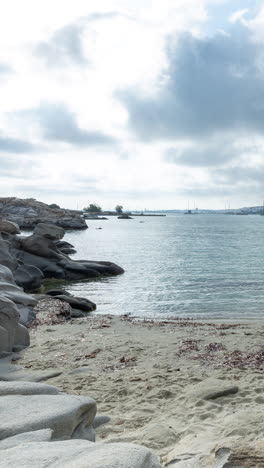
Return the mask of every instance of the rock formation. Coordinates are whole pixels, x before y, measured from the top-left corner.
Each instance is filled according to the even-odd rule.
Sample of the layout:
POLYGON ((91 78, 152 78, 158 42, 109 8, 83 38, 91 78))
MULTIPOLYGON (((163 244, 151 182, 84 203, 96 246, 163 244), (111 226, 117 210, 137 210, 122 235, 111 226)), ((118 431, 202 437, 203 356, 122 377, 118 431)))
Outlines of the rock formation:
MULTIPOLYGON (((4 221, 0 226, 0 272, 0 340, 0 352, 11 352, 29 345, 28 331, 24 326, 34 319, 39 308, 42 313, 48 299, 53 295, 56 296, 54 319, 58 322, 62 319, 66 319, 83 316, 97 307, 94 303, 85 298, 76 298, 62 291, 51 291, 50 296, 44 296, 44 303, 40 303, 38 308, 34 309, 38 301, 35 297, 25 293, 22 287, 26 290, 34 290, 41 286, 43 278, 57 278, 71 280, 90 278, 96 278, 102 275, 115 275, 123 273, 123 269, 116 265, 108 262, 73 261, 64 251, 68 244, 61 240, 64 235, 64 230, 60 227, 53 225, 41 223, 37 225, 32 235, 27 237, 17 236, 19 230, 18 226, 8 221, 4 221), (66 306, 59 306, 62 302, 66 306)), ((42 315, 41 320, 45 320, 42 315)))
POLYGON ((0 198, 0 218, 16 223, 21 229, 33 229, 38 223, 46 223, 55 224, 66 229, 86 229, 87 225, 85 221, 81 216, 80 212, 75 210, 69 210, 58 208, 52 208, 47 204, 37 201, 34 199, 21 199, 14 197, 8 198, 0 198))
POLYGON ((54 224, 39 223, 30 237, 19 237, 19 226, 7 220, 0 220, 0 411, 1 415, 0 426, 0 468, 24 466, 35 468, 53 467, 100 468, 160 468, 158 458, 147 448, 129 444, 95 444, 95 429, 102 424, 109 422, 109 418, 104 416, 96 417, 96 402, 88 397, 61 393, 57 388, 46 384, 34 383, 59 374, 56 370, 50 373, 31 373, 11 364, 13 352, 17 352, 29 345, 29 330, 24 326, 34 318, 37 307, 39 315, 38 320, 48 320, 44 310, 48 308, 47 303, 52 300, 53 314, 58 322, 62 316, 67 319, 73 316, 79 316, 95 309, 96 305, 84 298, 76 298, 60 290, 51 290, 49 295, 42 295, 42 300, 37 304, 36 297, 25 293, 21 286, 27 289, 34 289, 40 285, 44 277, 53 277, 67 279, 77 279, 124 273, 121 267, 108 262, 72 261, 65 252, 74 247, 62 241, 64 230, 54 224))
POLYGON ((95 428, 109 421, 108 417, 96 417, 96 404, 94 400, 85 396, 68 395, 60 392, 56 387, 38 383, 16 381, 18 382, 0 382, 0 409, 1 413, 0 430, 0 468, 23 466, 42 468, 49 466, 55 467, 98 468, 160 468, 158 458, 147 448, 131 444, 107 444, 95 443, 95 428))
POLYGON ((0 264, 4 265, 10 269, 13 273, 16 283, 20 286, 29 291, 39 288, 44 277, 68 280, 76 280, 90 278, 97 278, 103 275, 118 275, 125 271, 117 265, 110 262, 99 262, 83 260, 74 261, 66 253, 71 245, 61 240, 64 235, 64 230, 54 225, 40 223, 36 227, 32 235, 25 237, 15 235, 4 232, 0 232, 0 264))

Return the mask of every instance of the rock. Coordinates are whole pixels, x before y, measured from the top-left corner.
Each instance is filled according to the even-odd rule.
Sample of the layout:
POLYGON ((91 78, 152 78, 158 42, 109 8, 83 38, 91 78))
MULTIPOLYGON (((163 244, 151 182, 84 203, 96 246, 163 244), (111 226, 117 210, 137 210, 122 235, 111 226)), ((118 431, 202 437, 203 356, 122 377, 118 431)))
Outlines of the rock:
POLYGON ((73 247, 75 246, 70 243, 66 241, 58 240, 57 242, 56 240, 56 245, 59 249, 64 248, 75 248, 73 247))
POLYGON ((45 429, 41 430, 29 432, 28 432, 16 435, 17 436, 10 437, 0 441, 0 450, 3 450, 12 448, 20 445, 27 442, 46 442, 51 440, 52 436, 52 430, 50 429, 45 429))
POLYGON ((11 271, 6 267, 4 265, 0 265, 0 295, 8 299, 16 304, 16 309, 19 313, 18 320, 21 324, 26 325, 34 317, 33 308, 37 304, 37 300, 31 296, 27 294, 19 287, 15 283, 14 278, 11 271))
POLYGON ((108 220, 108 218, 104 216, 92 216, 88 214, 89 215, 85 214, 83 216, 84 219, 89 220, 108 220))
POLYGON ((83 229, 87 229, 88 227, 84 219, 80 217, 70 218, 72 217, 66 217, 56 221, 56 225, 61 227, 65 229, 72 229, 76 230, 83 229))
POLYGON ((81 216, 81 212, 74 210, 69 210, 58 208, 52 208, 46 204, 33 199, 21 199, 13 197, 7 198, 0 198, 0 216, 5 217, 6 220, 16 223, 22 229, 34 229, 35 226, 40 223, 47 223, 56 225, 66 229, 87 229, 87 225, 85 221, 81 216))
POLYGON ((55 240, 59 240, 63 238, 65 233, 64 229, 60 227, 50 224, 39 223, 35 228, 33 233, 37 236, 42 236, 48 239, 55 240))
POLYGON ((201 444, 198 455, 193 453, 193 449, 180 455, 175 453, 175 459, 171 456, 165 457, 165 466, 169 468, 263 468, 264 452, 264 448, 263 439, 252 442, 245 441, 244 438, 236 438, 232 437, 221 440, 217 443, 212 443, 208 445, 201 444))
POLYGON ((30 382, 12 381, 14 382, 0 382, 0 396, 13 395, 24 395, 41 394, 52 395, 59 394, 59 390, 54 386, 46 384, 42 384, 30 382))
POLYGON ((15 337, 16 329, 18 325, 19 314, 15 305, 12 301, 0 295, 0 327, 6 331, 4 342, 5 342, 5 347, 2 347, 2 342, 0 345, 0 352, 4 351, 11 352, 13 349, 15 342, 15 337))
POLYGON ((264 461, 264 440, 255 441, 250 443, 242 440, 234 444, 227 444, 223 447, 217 448, 215 452, 215 463, 218 468, 239 468, 243 467, 262 468, 264 461))
MULTIPOLYGON (((12 247, 12 251, 18 261, 26 265, 32 265, 41 271, 46 278, 53 278, 69 280, 76 280, 88 278, 97 278, 103 275, 116 275, 121 274, 125 271, 117 265, 109 262, 98 262, 83 260, 74 261, 61 251, 57 243, 51 239, 38 234, 38 229, 36 228, 32 235, 22 239, 12 247)), ((49 232, 49 227, 41 226, 41 232, 49 232)))
POLYGON ((13 349, 13 350, 17 352, 29 346, 30 342, 28 329, 23 325, 20 323, 19 322, 15 330, 14 344, 13 349))
POLYGON ((6 267, 0 264, 0 295, 1 295, 11 300, 17 304, 28 305, 34 306, 37 302, 33 297, 26 293, 19 287, 15 283, 13 275, 11 271, 6 267))
POLYGON ((60 252, 67 255, 71 255, 76 253, 76 250, 75 250, 73 245, 68 242, 64 241, 56 241, 56 245, 60 252))
POLYGON ((7 382, 19 381, 40 382, 59 376, 62 372, 57 369, 51 369, 48 371, 34 371, 34 372, 24 369, 19 366, 10 363, 11 358, 12 360, 12 355, 4 359, 0 359, 0 386, 2 381, 7 382))
POLYGON ((47 295, 54 296, 62 295, 71 296, 71 294, 66 291, 58 289, 53 289, 55 290, 50 290, 46 292, 47 295))
POLYGON ((35 233, 34 230, 34 234, 25 238, 21 240, 21 248, 25 251, 37 256, 46 258, 57 259, 59 260, 61 258, 61 254, 57 248, 55 243, 50 239, 35 233))
POLYGON ((17 260, 11 255, 9 251, 10 247, 10 242, 7 241, 3 239, 3 238, 0 232, 0 264, 5 266, 7 267, 13 271, 17 266, 17 260))
POLYGON ((133 218, 129 215, 127 214, 123 214, 119 216, 118 215, 118 219, 135 219, 133 218))
POLYGON ((186 394, 189 398, 198 399, 208 400, 212 400, 234 394, 236 394, 239 390, 238 386, 232 385, 228 382, 224 382, 223 380, 213 379, 206 379, 201 382, 190 387, 186 394))
MULTIPOLYGON (((20 443, 17 439, 18 445, 2 450, 2 460, 0 463, 0 468, 17 468, 18 459, 20 466, 38 468, 54 467, 59 468, 157 468, 161 468, 158 458, 148 449, 141 446, 125 443, 99 444, 81 440, 73 440, 53 442, 40 442, 38 441, 26 442, 26 437, 30 438, 29 434, 24 436, 20 443)), ((48 437, 47 433, 41 435, 38 437, 48 437)))
POLYGON ((1 219, 0 220, 0 232, 4 232, 12 234, 19 234, 20 232, 19 226, 15 223, 1 219))
POLYGON ((9 334, 6 328, 0 326, 0 353, 12 351, 9 349, 11 348, 10 343, 9 334))
POLYGON ((0 295, 0 339, 1 337, 0 346, 0 352, 11 352, 16 349, 21 349, 29 345, 29 337, 28 330, 24 327, 18 323, 19 319, 19 313, 14 302, 0 295))
POLYGON ((80 311, 90 312, 96 310, 96 304, 89 300, 85 298, 66 295, 57 295, 56 298, 64 302, 67 302, 72 308, 82 310, 80 311))
POLYGON ((36 318, 36 314, 34 311, 34 307, 32 306, 25 306, 18 304, 16 304, 20 317, 19 319, 19 323, 25 326, 27 326, 30 322, 36 318))
POLYGON ((17 269, 14 272, 14 278, 17 285, 20 286, 27 291, 33 291, 40 288, 44 277, 43 273, 37 267, 30 265, 19 265, 17 269))
POLYGON ((0 410, 1 414, 0 427, 0 440, 25 432, 51 428, 53 432, 52 440, 72 439, 76 439, 80 438, 93 441, 95 440, 95 432, 92 426, 96 411, 96 404, 94 400, 87 397, 62 394, 56 395, 35 394, 31 393, 30 398, 26 395, 9 395, 0 397, 0 410))

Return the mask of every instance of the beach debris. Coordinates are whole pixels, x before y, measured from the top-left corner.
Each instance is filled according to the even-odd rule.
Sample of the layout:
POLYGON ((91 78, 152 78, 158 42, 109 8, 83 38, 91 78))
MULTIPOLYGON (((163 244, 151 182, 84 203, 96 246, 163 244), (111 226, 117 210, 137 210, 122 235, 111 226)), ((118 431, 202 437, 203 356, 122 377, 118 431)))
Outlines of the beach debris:
POLYGON ((226 350, 226 348, 223 344, 218 342, 213 342, 215 343, 209 343, 209 344, 205 346, 205 349, 209 351, 210 352, 222 351, 226 350))
POLYGON ((74 357, 74 361, 77 361, 87 359, 94 359, 98 354, 98 353, 102 351, 102 349, 100 348, 98 348, 93 351, 94 352, 83 354, 81 354, 74 357))
POLYGON ((37 315, 35 319, 34 319, 28 324, 28 328, 35 328, 41 325, 54 325, 65 322, 65 320, 71 320, 71 307, 68 303, 60 301, 59 299, 55 299, 52 297, 47 297, 47 299, 40 300, 36 306, 35 305, 34 311, 37 315))
POLYGON ((178 355, 192 351, 199 351, 198 342, 198 341, 202 341, 200 340, 182 340, 180 343, 179 348, 177 352, 178 355))
POLYGON ((138 359, 134 356, 128 357, 122 356, 120 359, 120 363, 124 363, 126 364, 130 362, 134 362, 138 359))

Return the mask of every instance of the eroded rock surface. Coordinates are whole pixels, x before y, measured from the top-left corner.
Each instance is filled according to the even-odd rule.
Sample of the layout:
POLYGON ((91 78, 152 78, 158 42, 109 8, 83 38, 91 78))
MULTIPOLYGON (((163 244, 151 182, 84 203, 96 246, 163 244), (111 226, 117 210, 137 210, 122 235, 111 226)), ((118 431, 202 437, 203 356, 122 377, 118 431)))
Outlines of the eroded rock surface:
POLYGON ((23 466, 35 468, 53 467, 100 468, 161 468, 158 458, 147 448, 127 443, 99 444, 95 443, 95 428, 109 421, 108 417, 96 417, 96 405, 94 400, 88 397, 67 395, 58 391, 56 387, 28 382, 0 382, 0 409, 1 413, 0 428, 0 468, 23 466))
POLYGON ((35 229, 32 235, 24 238, 16 238, 11 247, 11 250, 16 259, 20 261, 24 264, 33 266, 42 272, 45 277, 49 277, 68 280, 75 280, 89 278, 96 278, 105 275, 117 275, 125 272, 122 268, 115 264, 110 262, 100 262, 84 260, 73 260, 63 252, 64 248, 61 243, 55 242, 63 237, 64 231, 60 228, 47 224, 42 224, 35 229))
POLYGON ((17 349, 25 347, 29 345, 29 334, 27 329, 22 325, 19 322, 20 315, 16 306, 14 302, 4 296, 0 295, 0 353, 5 352, 11 352, 17 349))

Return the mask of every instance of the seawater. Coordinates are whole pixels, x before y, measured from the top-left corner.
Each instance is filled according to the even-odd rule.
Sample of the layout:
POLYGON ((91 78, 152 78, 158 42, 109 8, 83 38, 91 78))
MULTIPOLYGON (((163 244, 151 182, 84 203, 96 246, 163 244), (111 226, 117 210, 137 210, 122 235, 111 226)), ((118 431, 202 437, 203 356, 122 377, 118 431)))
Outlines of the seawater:
POLYGON ((97 303, 97 314, 129 314, 143 318, 164 319, 170 317, 185 317, 199 319, 217 318, 234 319, 264 319, 264 216, 208 215, 192 215, 176 214, 163 217, 136 217, 131 220, 118 220, 115 216, 103 221, 87 221, 89 229, 67 233, 64 239, 75 245, 78 253, 71 257, 75 259, 104 260, 115 262, 125 269, 124 275, 93 281, 78 281, 64 286, 70 293, 88 298, 97 303))

